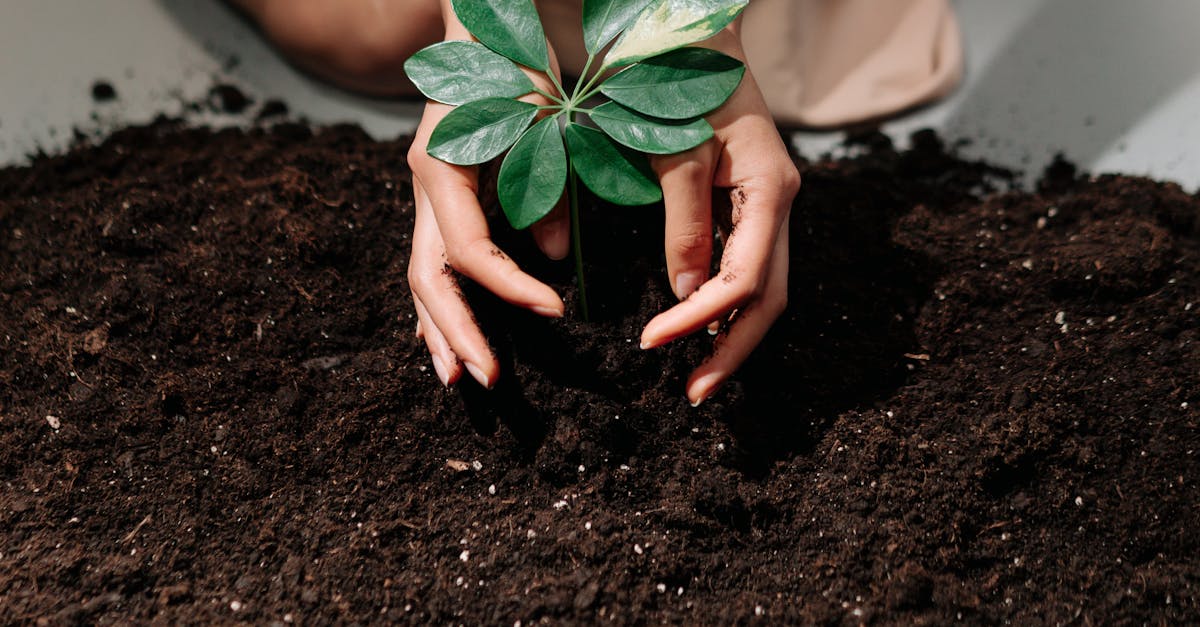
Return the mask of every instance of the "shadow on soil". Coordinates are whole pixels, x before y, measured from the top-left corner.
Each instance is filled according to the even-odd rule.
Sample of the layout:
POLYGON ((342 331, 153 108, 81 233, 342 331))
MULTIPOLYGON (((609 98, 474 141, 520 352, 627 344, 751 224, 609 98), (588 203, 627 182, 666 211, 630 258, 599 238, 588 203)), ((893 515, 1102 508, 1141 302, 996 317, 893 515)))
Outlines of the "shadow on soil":
MULTIPOLYGON (((872 407, 905 382, 920 350, 912 327, 919 306, 928 299, 937 272, 926 259, 892 241, 893 226, 913 205, 911 196, 882 177, 876 186, 868 174, 855 180, 813 169, 805 173, 805 184, 792 215, 789 309, 734 379, 697 411, 682 404, 678 413, 690 428, 714 419, 727 425, 736 442, 735 467, 750 476, 763 476, 776 461, 810 451, 833 420, 847 410, 872 407)), ((670 306, 661 257, 663 236, 661 209, 625 213, 617 224, 592 217, 592 238, 621 236, 621 245, 587 240, 589 284, 596 305, 592 324, 560 325, 517 312, 471 286, 466 288, 505 371, 525 371, 506 378, 490 393, 470 385, 462 387, 462 398, 477 432, 489 434, 505 424, 532 460, 547 436, 563 428, 562 418, 576 416, 579 430, 608 428, 585 425, 594 409, 584 402, 544 405, 555 389, 585 390, 592 399, 618 407, 637 406, 654 385, 665 395, 682 390, 689 370, 711 352, 711 341, 702 333, 657 356, 635 349, 641 325, 656 312, 670 306), (632 338, 633 344, 622 352, 622 338, 632 338)), ((535 276, 550 277, 569 305, 574 302, 570 262, 540 265, 524 233, 513 236, 497 224, 496 241, 535 276)), ((649 451, 670 426, 653 422, 632 429, 629 450, 649 451)))

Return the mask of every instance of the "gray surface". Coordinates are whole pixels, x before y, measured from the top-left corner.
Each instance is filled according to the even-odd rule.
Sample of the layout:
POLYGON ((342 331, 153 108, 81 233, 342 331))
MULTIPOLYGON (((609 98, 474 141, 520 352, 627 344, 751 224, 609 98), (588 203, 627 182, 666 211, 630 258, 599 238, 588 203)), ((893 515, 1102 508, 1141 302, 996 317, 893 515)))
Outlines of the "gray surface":
MULTIPOLYGON (((1200 143, 1200 39, 1194 34, 1200 23, 1200 3, 1195 0, 962 0, 958 2, 968 52, 968 78, 962 89, 949 99, 884 126, 900 139, 916 128, 933 126, 950 138, 972 138, 965 152, 1036 173, 1059 150, 1089 170, 1143 173, 1176 180, 1193 190, 1200 184, 1200 161, 1193 147, 1200 143)), ((18 162, 36 149, 58 150, 69 140, 73 127, 88 130, 150 120, 157 112, 180 113, 182 102, 200 100, 218 76, 239 85, 256 98, 277 97, 287 101, 294 112, 317 122, 356 121, 377 137, 393 136, 413 128, 420 106, 358 98, 309 80, 289 66, 226 6, 211 0, 0 0, 0 163, 18 162), (90 84, 99 77, 112 81, 121 97, 117 103, 97 106, 90 99, 90 84), (221 70, 232 55, 241 62, 228 73, 221 70)), ((838 134, 800 133, 796 140, 803 153, 815 154, 835 147, 838 134)), ((228 124, 236 120, 212 115, 206 121, 228 124)))

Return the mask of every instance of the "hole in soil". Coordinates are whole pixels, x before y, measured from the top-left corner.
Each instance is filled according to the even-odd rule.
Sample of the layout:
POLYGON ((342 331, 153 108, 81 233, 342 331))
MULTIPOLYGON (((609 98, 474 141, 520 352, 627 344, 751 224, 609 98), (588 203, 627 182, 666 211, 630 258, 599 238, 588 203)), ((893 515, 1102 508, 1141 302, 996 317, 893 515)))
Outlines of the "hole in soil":
POLYGON ((871 407, 905 382, 916 364, 903 355, 922 352, 913 326, 920 304, 928 299, 938 272, 929 259, 892 241, 892 226, 912 208, 888 186, 850 185, 843 179, 808 172, 792 222, 789 309, 741 371, 733 404, 724 412, 739 444, 737 467, 752 475, 764 475, 775 461, 810 449, 835 416, 849 409, 871 407))

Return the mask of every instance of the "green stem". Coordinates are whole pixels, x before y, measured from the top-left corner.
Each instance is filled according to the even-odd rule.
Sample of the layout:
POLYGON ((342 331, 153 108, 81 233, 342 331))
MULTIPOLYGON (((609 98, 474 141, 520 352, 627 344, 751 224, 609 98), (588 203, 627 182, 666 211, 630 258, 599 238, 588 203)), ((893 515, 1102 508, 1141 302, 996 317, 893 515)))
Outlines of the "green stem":
POLYGON ((554 99, 565 103, 566 91, 553 71, 547 72, 547 74, 552 83, 557 90, 561 97, 554 99))
POLYGON ((572 245, 581 312, 584 322, 590 322, 590 311, 584 274, 579 207, 578 177, 572 162, 569 166, 569 184, 568 191, 570 207, 570 215, 572 235, 572 245))
POLYGON ((571 98, 572 103, 577 103, 581 102, 577 98, 581 92, 581 88, 587 79, 588 73, 595 59, 595 55, 593 53, 589 53, 586 63, 575 85, 571 98))
POLYGON ((608 66, 601 66, 587 82, 585 86, 581 89, 577 89, 575 94, 572 97, 572 102, 577 103, 583 103, 599 92, 600 88, 597 84, 602 82, 601 80, 608 69, 608 66))
POLYGON ((581 103, 586 101, 594 96, 599 92, 603 85, 595 86, 593 80, 593 84, 588 84, 588 90, 576 101, 581 103))
POLYGON ((549 93, 545 91, 535 87, 534 92, 556 103, 560 107, 565 106, 566 102, 562 98, 556 97, 549 93))
POLYGON ((573 99, 574 102, 582 104, 599 92, 600 88, 595 85, 599 75, 597 74, 587 85, 582 92, 584 93, 573 99))
MULTIPOLYGON (((580 308, 584 322, 590 322, 590 310, 588 302, 584 271, 579 205, 579 195, 578 176, 572 159, 568 155, 568 167, 569 177, 567 190, 569 203, 573 254, 579 297, 580 308)), ((574 122, 574 112, 569 117, 574 122)))

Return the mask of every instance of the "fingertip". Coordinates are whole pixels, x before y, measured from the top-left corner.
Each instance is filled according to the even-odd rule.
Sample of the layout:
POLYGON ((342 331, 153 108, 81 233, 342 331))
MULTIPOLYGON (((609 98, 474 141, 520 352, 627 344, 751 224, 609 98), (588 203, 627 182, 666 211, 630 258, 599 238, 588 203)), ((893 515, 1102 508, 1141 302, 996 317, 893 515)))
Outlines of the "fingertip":
POLYGON ((477 382, 483 387, 489 390, 493 389, 499 376, 498 367, 493 365, 489 368, 468 361, 464 363, 466 369, 477 382))
POLYGON ((439 355, 433 354, 431 357, 432 364, 436 375, 443 385, 445 387, 450 387, 449 370, 439 355))
POLYGON ((560 203, 554 210, 541 220, 533 225, 532 232, 536 243, 541 251, 549 258, 556 261, 566 258, 570 250, 569 218, 564 204, 560 203))
POLYGON ((539 315, 549 318, 562 318, 565 314, 565 304, 562 299, 553 289, 546 285, 542 284, 543 292, 535 301, 528 305, 528 309, 539 315))
POLYGON ((641 347, 644 349, 651 349, 664 345, 681 336, 673 334, 670 330, 671 321, 671 313, 676 308, 673 308, 659 314, 647 323, 643 330, 641 337, 641 347))
POLYGON ((693 373, 692 379, 687 386, 687 396, 692 407, 697 407, 710 398, 725 380, 727 374, 717 371, 700 374, 698 370, 697 373, 693 373))
POLYGON ((543 292, 538 301, 530 306, 531 310, 540 315, 551 318, 562 318, 565 314, 565 303, 555 290, 543 283, 542 288, 543 292))
POLYGON ((551 260, 558 261, 565 259, 569 253, 570 247, 569 236, 568 238, 565 229, 561 231, 553 230, 545 232, 535 239, 540 250, 551 260))
POLYGON ((652 330, 654 323, 653 319, 642 332, 639 345, 640 349, 645 350, 656 348, 661 345, 661 338, 656 337, 652 330))
POLYGON ((454 364, 448 367, 448 374, 447 387, 454 386, 461 380, 463 369, 461 363, 456 360, 454 364))
POLYGON ((679 300, 685 300, 695 292, 706 281, 706 274, 698 270, 679 272, 676 276, 673 287, 676 295, 679 300))

